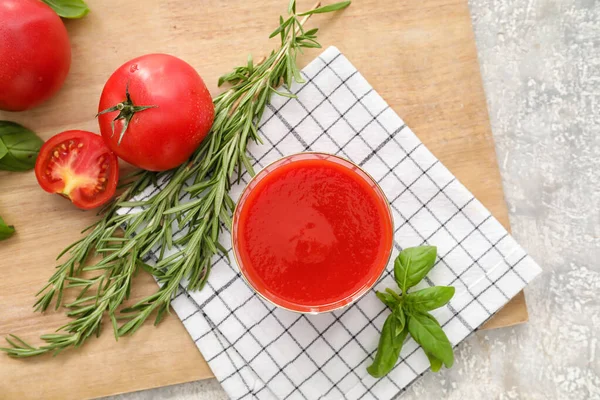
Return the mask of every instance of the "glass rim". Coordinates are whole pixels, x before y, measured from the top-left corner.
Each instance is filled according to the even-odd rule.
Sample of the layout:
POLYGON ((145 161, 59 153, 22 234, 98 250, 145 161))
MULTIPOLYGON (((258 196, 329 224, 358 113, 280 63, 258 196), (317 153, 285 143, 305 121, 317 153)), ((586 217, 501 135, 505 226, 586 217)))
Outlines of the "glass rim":
POLYGON ((281 157, 269 163, 254 175, 248 182, 243 189, 235 206, 232 218, 231 240, 232 248, 239 273, 250 288, 264 300, 277 307, 291 312, 303 314, 318 314, 330 312, 342 309, 355 303, 372 289, 385 271, 391 257, 393 250, 394 233, 395 229, 394 220, 390 203, 382 188, 374 177, 357 164, 346 158, 341 156, 329 153, 316 151, 307 151, 292 154, 281 157), (295 309, 285 305, 280 304, 263 293, 253 284, 252 279, 246 275, 244 265, 238 252, 236 240, 237 235, 238 215, 244 197, 249 192, 251 184, 263 174, 267 174, 271 171, 265 171, 270 167, 283 161, 290 158, 304 155, 320 155, 337 159, 349 164, 357 169, 373 184, 373 188, 384 201, 389 219, 391 232, 391 241, 385 263, 383 263, 379 271, 361 287, 354 293, 343 298, 327 304, 315 306, 297 304, 287 301, 285 303, 294 304, 306 310, 295 309))

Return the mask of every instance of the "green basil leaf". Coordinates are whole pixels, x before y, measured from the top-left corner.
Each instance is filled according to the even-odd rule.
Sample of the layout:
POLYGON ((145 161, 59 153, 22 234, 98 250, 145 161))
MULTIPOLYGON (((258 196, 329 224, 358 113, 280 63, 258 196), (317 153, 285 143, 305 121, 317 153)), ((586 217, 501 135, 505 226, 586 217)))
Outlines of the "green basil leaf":
POLYGON ((405 328, 406 324, 406 317, 404 311, 400 305, 399 304, 393 312, 393 314, 396 319, 396 323, 395 332, 396 336, 399 336, 405 328))
POLYGON ((342 2, 341 2, 325 6, 312 10, 299 14, 298 15, 298 16, 302 16, 321 13, 325 13, 339 10, 343 9, 347 7, 351 4, 351 1, 344 1, 342 2))
POLYGON ((426 355, 429 360, 432 372, 438 372, 441 368, 443 364, 442 363, 442 362, 430 353, 429 352, 425 352, 426 355))
POLYGON ((6 224, 2 218, 1 216, 0 219, 0 240, 4 240, 10 237, 14 234, 15 230, 13 226, 9 225, 6 224))
POLYGON ((395 298, 390 294, 389 293, 376 291, 376 295, 379 299, 380 301, 393 310, 396 306, 398 304, 395 298))
POLYGON ((83 0, 41 0, 49 6, 61 17, 70 19, 74 19, 81 18, 88 14, 90 10, 87 5, 83 0))
POLYGON ((394 273, 395 279, 403 294, 410 288, 418 284, 434 266, 437 254, 437 248, 434 246, 422 246, 404 249, 395 260, 394 269, 394 273))
POLYGON ((0 159, 1 159, 8 153, 8 149, 1 140, 0 143, 0 159))
POLYGON ((382 333, 380 339, 376 355, 372 364, 367 369, 368 373, 375 378, 383 377, 393 369, 397 362, 404 342, 408 334, 408 330, 406 328, 398 335, 395 334, 396 331, 397 319, 392 313, 387 318, 382 329, 382 333))
POLYGON ((424 351, 429 353, 441 361, 448 369, 453 365, 454 359, 452 346, 443 330, 435 318, 428 313, 417 313, 410 314, 408 321, 408 328, 409 332, 415 341, 422 347, 424 351))
POLYGON ((0 170, 14 171, 19 172, 30 170, 34 167, 39 150, 44 142, 32 131, 18 124, 7 121, 0 121, 0 154, 2 154, 2 148, 6 149, 4 155, 0 157, 0 170))
POLYGON ((405 299, 407 305, 418 311, 430 311, 438 308, 448 303, 455 293, 455 288, 448 286, 435 286, 407 294, 405 299))

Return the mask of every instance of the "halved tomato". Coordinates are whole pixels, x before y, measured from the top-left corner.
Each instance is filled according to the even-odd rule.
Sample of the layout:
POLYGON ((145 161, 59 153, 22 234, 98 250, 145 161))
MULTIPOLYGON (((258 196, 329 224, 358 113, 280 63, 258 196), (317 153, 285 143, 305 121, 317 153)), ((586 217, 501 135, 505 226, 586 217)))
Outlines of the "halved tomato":
POLYGON ((36 162, 35 173, 40 186, 47 192, 59 194, 71 200, 74 205, 82 209, 90 209, 98 207, 106 203, 111 199, 115 192, 118 180, 118 162, 117 157, 106 145, 101 136, 86 131, 72 130, 55 135, 42 146, 36 162))

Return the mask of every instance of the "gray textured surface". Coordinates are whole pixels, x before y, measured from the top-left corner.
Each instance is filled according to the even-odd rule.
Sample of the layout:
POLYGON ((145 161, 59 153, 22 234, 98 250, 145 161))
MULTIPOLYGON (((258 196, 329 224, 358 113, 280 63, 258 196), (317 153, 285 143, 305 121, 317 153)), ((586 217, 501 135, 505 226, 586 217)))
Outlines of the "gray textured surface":
MULTIPOLYGON (((600 335, 595 332, 600 326, 600 0, 471 0, 470 4, 486 93, 514 235, 544 269, 544 274, 526 290, 531 319, 529 323, 515 328, 477 333, 460 346, 455 367, 438 375, 428 374, 409 389, 403 399, 442 397, 452 399, 600 399, 600 335)), ((113 400, 192 400, 214 400, 227 398, 215 380, 187 384, 107 398, 113 400)))

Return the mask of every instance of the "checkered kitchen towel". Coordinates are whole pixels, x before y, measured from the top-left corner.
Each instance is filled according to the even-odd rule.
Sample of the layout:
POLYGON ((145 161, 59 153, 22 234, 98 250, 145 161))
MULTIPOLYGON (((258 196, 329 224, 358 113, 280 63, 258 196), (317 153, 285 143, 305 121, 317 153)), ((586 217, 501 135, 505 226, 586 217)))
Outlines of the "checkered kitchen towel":
MULTIPOLYGON (((428 243, 438 247, 439 261, 422 285, 453 285, 457 293, 447 306, 433 312, 454 345, 458 344, 496 312, 540 273, 540 269, 491 214, 473 196, 427 149, 354 67, 336 48, 330 47, 302 71, 306 83, 292 87, 297 99, 274 96, 260 124, 260 132, 266 144, 249 146, 257 170, 282 156, 309 150, 338 154, 359 164, 378 181, 391 203, 396 230, 393 260, 402 248, 428 243)), ((388 312, 372 291, 351 307, 336 312, 319 315, 302 315, 278 309, 263 301, 244 282, 235 265, 221 257, 215 260, 207 286, 199 292, 182 291, 173 302, 173 307, 218 379, 232 399, 389 399, 403 391, 430 367, 425 354, 411 338, 402 349, 400 362, 388 376, 377 380, 368 375, 366 369, 374 357, 381 329, 388 312)), ((395 287, 392 260, 376 288, 395 287)), ((232 197, 237 199, 249 177, 245 175, 242 184, 232 187, 232 197)), ((230 234, 226 230, 221 236, 221 244, 231 250, 230 234)))

